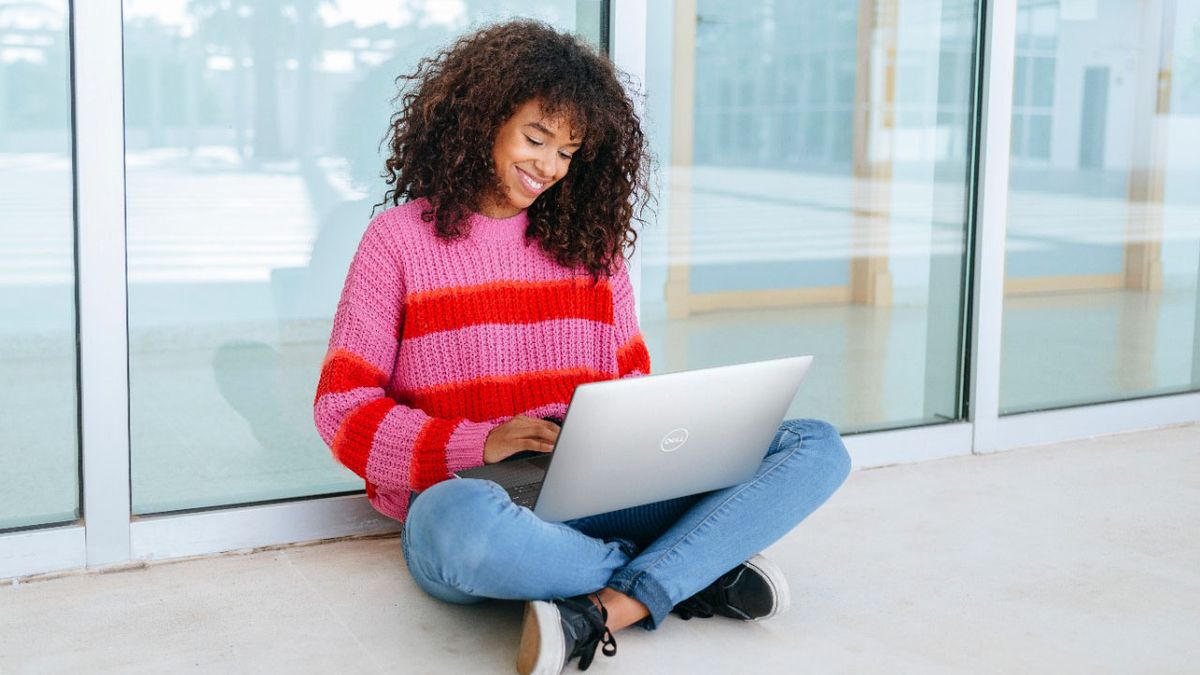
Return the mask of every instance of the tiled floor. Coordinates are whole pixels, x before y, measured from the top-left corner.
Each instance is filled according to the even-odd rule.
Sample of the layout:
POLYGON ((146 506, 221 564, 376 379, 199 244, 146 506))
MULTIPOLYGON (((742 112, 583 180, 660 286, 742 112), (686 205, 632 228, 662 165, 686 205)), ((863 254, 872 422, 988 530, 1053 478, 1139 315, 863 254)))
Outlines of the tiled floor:
MULTIPOLYGON (((599 656, 591 672, 1188 672, 1200 656, 1200 431, 1200 424, 1007 452, 855 472, 829 503, 768 551, 790 576, 793 610, 766 624, 743 624, 723 619, 681 621, 673 617, 654 634, 635 629, 618 634, 619 654, 610 660, 599 656)), ((0 587, 0 673, 147 673, 512 672, 521 605, 498 602, 471 607, 448 606, 424 596, 406 576, 396 538, 388 537, 159 564, 131 571, 73 575, 0 587)))

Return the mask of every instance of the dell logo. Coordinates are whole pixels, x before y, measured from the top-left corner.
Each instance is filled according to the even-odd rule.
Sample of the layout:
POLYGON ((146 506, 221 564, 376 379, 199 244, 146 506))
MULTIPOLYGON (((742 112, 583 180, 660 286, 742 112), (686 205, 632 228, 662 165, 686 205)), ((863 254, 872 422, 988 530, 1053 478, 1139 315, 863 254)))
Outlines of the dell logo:
POLYGON ((660 447, 661 451, 666 452, 673 452, 683 445, 688 440, 688 431, 684 428, 677 428, 668 433, 661 442, 660 447))

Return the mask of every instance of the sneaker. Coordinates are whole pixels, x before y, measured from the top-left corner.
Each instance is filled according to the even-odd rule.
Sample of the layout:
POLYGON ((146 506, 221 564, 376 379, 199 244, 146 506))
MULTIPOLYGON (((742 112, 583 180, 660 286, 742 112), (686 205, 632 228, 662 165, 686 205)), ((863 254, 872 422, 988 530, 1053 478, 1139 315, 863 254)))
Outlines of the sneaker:
POLYGON ((516 664, 517 670, 522 675, 559 675, 571 659, 579 657, 578 669, 585 670, 590 666, 598 646, 603 644, 601 651, 608 657, 616 654, 616 643, 611 633, 605 626, 607 611, 602 607, 597 607, 586 594, 577 597, 548 601, 531 601, 526 603, 522 633, 516 664))
POLYGON ((708 618, 717 614, 746 621, 763 621, 786 611, 790 604, 788 586, 782 571, 773 563, 761 555, 755 556, 731 570, 694 595, 675 606, 671 611, 686 620, 695 617, 708 618))

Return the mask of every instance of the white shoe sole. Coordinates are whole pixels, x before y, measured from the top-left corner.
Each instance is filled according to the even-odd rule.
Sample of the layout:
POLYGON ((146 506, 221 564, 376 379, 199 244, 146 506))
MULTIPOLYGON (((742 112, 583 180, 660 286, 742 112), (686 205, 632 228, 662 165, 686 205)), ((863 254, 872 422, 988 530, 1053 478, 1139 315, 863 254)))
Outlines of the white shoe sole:
POLYGON ((565 646, 559 611, 555 603, 543 601, 531 601, 526 603, 521 638, 516 663, 517 671, 522 675, 559 675, 565 667, 565 646))
POLYGON ((788 583, 781 569, 768 559, 761 555, 756 555, 746 561, 746 565, 758 572, 767 580, 774 593, 776 601, 773 610, 764 616, 752 620, 761 622, 786 612, 790 606, 790 595, 788 583))

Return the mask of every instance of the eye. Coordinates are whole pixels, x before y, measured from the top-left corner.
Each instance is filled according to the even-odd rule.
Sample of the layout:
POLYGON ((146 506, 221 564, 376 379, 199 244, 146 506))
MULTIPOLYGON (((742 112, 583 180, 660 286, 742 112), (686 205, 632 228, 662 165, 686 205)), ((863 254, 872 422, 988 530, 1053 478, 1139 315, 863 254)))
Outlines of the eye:
POLYGON ((526 135, 525 137, 530 143, 531 144, 535 146, 540 146, 544 144, 544 143, 526 135))
POLYGON ((561 157, 567 160, 571 160, 573 157, 573 155, 561 152, 559 153, 561 157))

